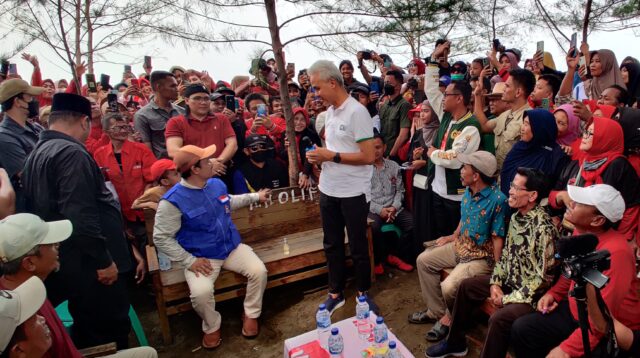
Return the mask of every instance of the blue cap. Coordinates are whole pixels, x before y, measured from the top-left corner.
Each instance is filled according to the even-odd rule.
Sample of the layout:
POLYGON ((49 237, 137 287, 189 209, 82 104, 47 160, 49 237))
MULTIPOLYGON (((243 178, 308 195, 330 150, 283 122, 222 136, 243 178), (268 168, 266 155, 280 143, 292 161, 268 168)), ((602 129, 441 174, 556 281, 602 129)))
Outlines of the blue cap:
POLYGON ((376 319, 376 323, 378 324, 382 324, 384 321, 383 317, 378 316, 376 319))
POLYGON ((331 334, 334 335, 338 335, 339 331, 339 329, 335 327, 331 329, 331 334))
POLYGON ((444 75, 439 78, 439 85, 442 86, 448 86, 451 82, 451 77, 446 75, 444 75))
POLYGON ((326 305, 323 303, 319 305, 319 310, 326 310, 326 305))
POLYGON ((390 349, 395 349, 396 347, 396 342, 394 341, 389 341, 388 345, 390 349))
POLYGON ((359 303, 360 302, 366 302, 366 299, 364 295, 360 296, 358 298, 359 303))

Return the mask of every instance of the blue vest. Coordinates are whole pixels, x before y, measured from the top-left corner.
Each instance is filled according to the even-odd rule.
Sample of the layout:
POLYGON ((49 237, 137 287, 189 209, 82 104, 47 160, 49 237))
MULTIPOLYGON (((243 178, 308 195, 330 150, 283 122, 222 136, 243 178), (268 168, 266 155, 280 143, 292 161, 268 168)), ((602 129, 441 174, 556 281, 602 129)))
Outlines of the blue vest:
POLYGON ((191 189, 179 184, 175 185, 164 195, 163 199, 167 200, 182 212, 181 227, 176 235, 176 239, 183 248, 194 256, 207 258, 224 260, 239 245, 241 240, 240 235, 231 219, 230 212, 230 200, 226 186, 221 180, 214 178, 208 180, 204 188, 200 189, 191 189))

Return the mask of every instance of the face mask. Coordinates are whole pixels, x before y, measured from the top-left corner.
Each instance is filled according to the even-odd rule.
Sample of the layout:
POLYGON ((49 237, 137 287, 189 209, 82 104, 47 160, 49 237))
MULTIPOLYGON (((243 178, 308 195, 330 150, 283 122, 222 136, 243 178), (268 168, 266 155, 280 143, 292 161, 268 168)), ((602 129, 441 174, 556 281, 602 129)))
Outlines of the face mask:
POLYGON ((267 157, 267 152, 265 151, 259 151, 257 152, 251 153, 250 156, 251 160, 252 160, 257 163, 262 163, 266 161, 267 157))
POLYGON ((389 84, 385 84, 384 87, 384 94, 387 95, 392 95, 394 93, 395 89, 395 87, 393 85, 389 84))
POLYGON ((28 103, 28 118, 32 118, 40 116, 39 115, 39 102, 35 100, 32 100, 32 101, 28 103))
POLYGON ((451 80, 454 81, 460 81, 464 80, 464 74, 452 74, 451 76, 451 80))

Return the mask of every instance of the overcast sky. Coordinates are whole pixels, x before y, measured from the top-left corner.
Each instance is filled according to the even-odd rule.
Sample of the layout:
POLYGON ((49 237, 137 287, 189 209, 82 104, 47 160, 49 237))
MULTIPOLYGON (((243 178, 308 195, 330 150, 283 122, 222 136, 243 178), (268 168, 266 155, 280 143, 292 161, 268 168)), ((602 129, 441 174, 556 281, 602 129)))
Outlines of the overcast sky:
MULTIPOLYGON (((259 49, 265 49, 265 45, 255 44, 239 44, 232 47, 224 46, 221 50, 209 46, 203 50, 196 46, 185 47, 183 43, 172 44, 161 40, 152 40, 141 46, 115 51, 108 55, 112 62, 125 63, 135 57, 139 63, 132 63, 134 74, 142 73, 142 56, 151 54, 154 69, 167 69, 174 65, 200 70, 207 70, 215 80, 229 80, 236 75, 247 75, 251 56, 259 49)), ((626 55, 640 58, 639 38, 630 30, 613 33, 592 33, 589 40, 591 49, 607 48, 613 50, 620 62, 626 55)), ((324 53, 303 41, 298 41, 285 48, 287 62, 294 62, 297 70, 307 67, 318 59, 328 59, 338 62, 342 59, 349 59, 356 63, 355 54, 333 53, 324 53)), ((53 79, 70 78, 70 74, 64 63, 43 43, 34 43, 25 51, 38 56, 44 77, 53 79)), ((541 31, 527 43, 526 47, 522 48, 523 58, 529 58, 535 50, 536 42, 545 39, 545 49, 553 54, 558 69, 562 70, 566 69, 564 55, 549 34, 545 34, 541 31)), ((309 32, 309 18, 284 29, 281 37, 286 40, 309 32)), ((116 79, 123 72, 122 64, 99 63, 94 66, 96 74, 105 73, 116 79)), ((252 22, 267 21, 261 9, 256 9, 229 16, 243 19, 252 19, 252 22)), ((18 70, 24 79, 30 79, 32 66, 17 55, 9 60, 17 64, 18 70)), ((405 67, 411 57, 408 49, 406 56, 393 55, 394 63, 405 67)), ((484 54, 478 53, 465 56, 462 59, 467 61, 484 54)), ((500 39, 508 46, 508 39, 500 39)), ((281 16, 280 22, 287 18, 281 16)), ((355 77, 361 77, 358 72, 355 77)), ((432 49, 433 44, 427 46, 432 49)), ((264 57, 270 57, 270 53, 264 57)))

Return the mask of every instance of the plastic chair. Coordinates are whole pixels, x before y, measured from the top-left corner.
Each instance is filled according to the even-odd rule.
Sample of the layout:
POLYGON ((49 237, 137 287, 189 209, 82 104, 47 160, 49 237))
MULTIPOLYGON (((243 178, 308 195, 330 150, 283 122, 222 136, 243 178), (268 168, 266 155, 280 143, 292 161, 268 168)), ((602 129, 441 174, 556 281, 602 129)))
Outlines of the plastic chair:
MULTIPOLYGON (((129 313, 128 313, 131 323, 132 327, 137 339, 140 346, 149 346, 149 344, 140 321, 137 314, 132 306, 130 305, 129 313)), ((65 328, 66 328, 68 331, 73 324, 73 319, 69 312, 68 307, 68 301, 64 301, 59 305, 55 308, 57 314, 65 328)))
POLYGON ((381 229, 380 229, 382 233, 390 232, 394 232, 397 236, 398 238, 402 237, 402 233, 401 229, 394 224, 393 223, 389 223, 381 226, 381 229))

